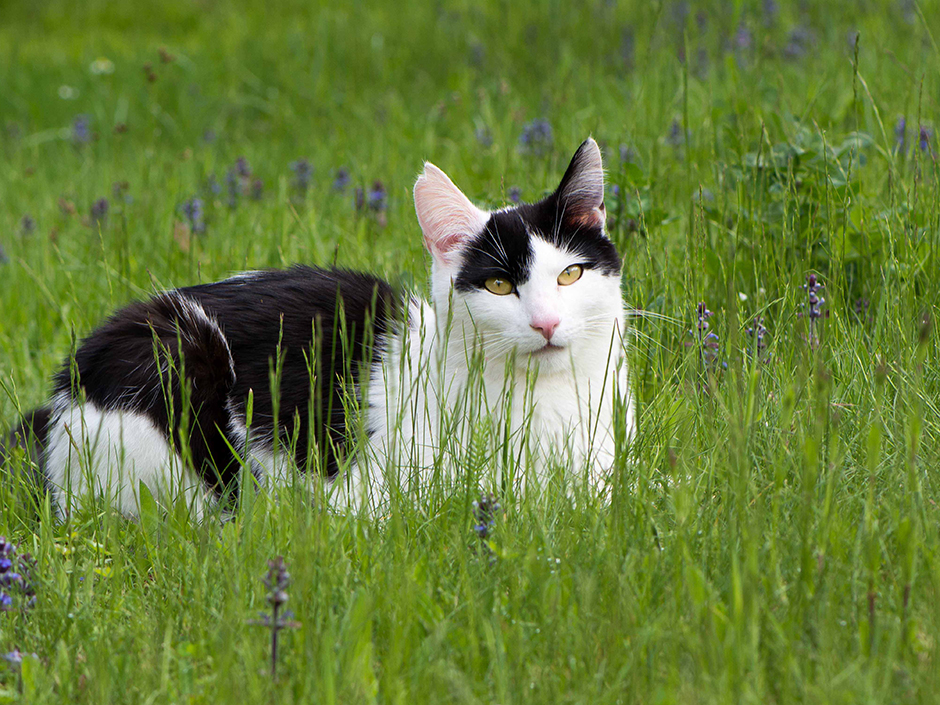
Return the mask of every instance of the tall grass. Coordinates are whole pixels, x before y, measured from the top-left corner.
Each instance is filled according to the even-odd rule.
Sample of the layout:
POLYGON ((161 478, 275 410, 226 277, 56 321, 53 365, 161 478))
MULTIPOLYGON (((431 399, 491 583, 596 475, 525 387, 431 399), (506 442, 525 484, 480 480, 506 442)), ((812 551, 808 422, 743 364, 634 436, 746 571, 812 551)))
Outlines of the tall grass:
POLYGON ((36 557, 36 606, 0 614, 0 652, 22 651, 23 661, 0 672, 0 698, 13 702, 736 702, 933 702, 939 693, 940 595, 940 389, 936 325, 940 317, 937 4, 629 3, 273 4, 263 7, 172 0, 158 5, 48 2, 6 7, 0 33, 0 243, 9 261, 0 265, 0 416, 7 425, 48 395, 50 376, 80 338, 115 307, 161 288, 213 280, 242 269, 305 262, 367 269, 424 292, 427 266, 409 192, 424 158, 441 165, 474 200, 503 206, 514 186, 530 201, 555 185, 573 149, 590 133, 605 145, 610 232, 625 259, 624 296, 637 310, 630 356, 640 429, 608 504, 572 500, 562 487, 502 504, 484 550, 474 529, 478 486, 399 505, 383 520, 324 512, 299 492, 287 501, 248 491, 231 521, 194 523, 183 505, 165 511, 145 499, 134 523, 101 505, 63 522, 8 473, 0 486, 0 532, 36 557), (289 605, 301 627, 280 632, 278 680, 269 677, 269 636, 248 622, 266 607, 266 561, 283 554, 292 574, 289 605), (519 136, 532 119, 547 119, 554 139, 544 152, 520 149, 519 136), (810 318, 806 278, 812 272, 824 283, 822 318, 810 318), (197 234, 182 206, 196 196, 204 201, 205 233, 197 234), (289 165, 302 157, 315 167, 310 188, 300 189, 289 165), (718 345, 701 349, 698 303, 715 312, 707 321, 718 345), (242 155, 252 171, 243 184, 234 170, 234 208, 225 178, 242 155), (759 314, 768 332, 760 355, 747 331, 759 314), (368 204, 376 180, 388 191, 385 206, 368 204), (91 205, 109 199, 105 219, 92 223, 91 205), (341 166, 352 176, 346 189, 333 188, 341 166))

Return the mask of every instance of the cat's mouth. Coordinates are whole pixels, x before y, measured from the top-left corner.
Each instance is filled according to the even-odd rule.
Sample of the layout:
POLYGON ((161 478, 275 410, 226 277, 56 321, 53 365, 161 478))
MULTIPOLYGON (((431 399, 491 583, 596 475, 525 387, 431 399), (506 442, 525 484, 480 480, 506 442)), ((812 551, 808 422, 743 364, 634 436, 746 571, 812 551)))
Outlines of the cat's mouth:
POLYGON ((563 346, 553 344, 550 342, 545 342, 547 343, 530 354, 537 355, 547 355, 564 349, 563 346))

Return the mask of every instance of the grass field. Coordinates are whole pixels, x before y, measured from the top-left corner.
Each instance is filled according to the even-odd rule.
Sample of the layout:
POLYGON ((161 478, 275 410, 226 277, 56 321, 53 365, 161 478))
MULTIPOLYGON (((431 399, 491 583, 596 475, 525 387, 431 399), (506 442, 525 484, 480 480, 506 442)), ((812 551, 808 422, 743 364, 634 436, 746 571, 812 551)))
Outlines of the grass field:
POLYGON ((609 506, 570 501, 557 487, 517 503, 505 502, 484 548, 474 530, 473 489, 399 509, 384 521, 322 514, 306 503, 254 498, 222 528, 145 508, 136 523, 103 509, 61 523, 35 514, 24 488, 9 480, 0 485, 0 533, 35 557, 33 607, 11 587, 12 606, 0 618, 0 702, 65 703, 339 702, 484 703, 938 702, 940 695, 940 382, 936 325, 940 317, 940 6, 928 2, 543 2, 253 3, 172 0, 141 3, 47 1, 4 4, 0 46, 0 427, 46 399, 50 376, 74 343, 116 306, 163 288, 213 280, 242 269, 302 262, 364 268, 425 292, 427 266, 409 192, 425 158, 436 162, 477 202, 502 206, 517 194, 531 201, 555 186, 574 149, 589 134, 603 144, 609 176, 610 232, 624 258, 624 297, 640 310, 631 360, 640 429, 609 506), (276 682, 269 674, 269 630, 248 622, 268 607, 262 576, 278 554, 289 564, 289 607, 300 627, 281 631, 276 682), (809 304, 808 275, 816 275, 824 305, 809 304), (699 324, 699 301, 712 312, 707 333, 699 324))

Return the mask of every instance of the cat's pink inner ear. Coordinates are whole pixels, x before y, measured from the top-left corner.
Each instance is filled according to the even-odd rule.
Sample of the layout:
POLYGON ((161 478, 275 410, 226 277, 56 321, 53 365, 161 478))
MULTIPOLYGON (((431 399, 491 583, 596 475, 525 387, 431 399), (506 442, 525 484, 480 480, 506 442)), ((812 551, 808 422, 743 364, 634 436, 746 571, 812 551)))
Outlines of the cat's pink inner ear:
POLYGON ((424 170, 414 186, 414 196, 416 212, 423 233, 426 246, 434 258, 446 264, 455 264, 461 247, 471 238, 483 231, 490 214, 478 208, 457 188, 446 174, 431 163, 426 163, 424 170))
POLYGON ((601 153, 597 144, 591 137, 582 143, 573 157, 556 193, 566 221, 571 224, 589 227, 604 227, 606 220, 606 212, 604 202, 604 171, 601 153))

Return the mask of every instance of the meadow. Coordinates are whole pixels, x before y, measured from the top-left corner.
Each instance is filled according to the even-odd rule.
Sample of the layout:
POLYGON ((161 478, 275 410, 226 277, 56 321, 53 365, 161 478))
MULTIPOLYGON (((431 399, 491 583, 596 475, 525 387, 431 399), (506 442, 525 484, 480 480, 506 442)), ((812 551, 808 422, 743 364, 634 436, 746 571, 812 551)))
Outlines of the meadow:
POLYGON ((607 166, 609 231, 624 259, 623 296, 636 310, 629 358, 638 404, 638 437, 617 462, 611 503, 572 500, 561 486, 502 505, 481 522, 478 485, 400 505, 382 520, 317 511, 310 503, 251 496, 230 521, 197 523, 147 504, 133 523, 103 506, 59 522, 9 466, 0 475, 0 534, 34 559, 25 596, 21 581, 0 577, 0 703, 358 702, 480 703, 924 703, 940 701, 940 164, 940 8, 935 1, 783 2, 437 2, 365 3, 43 0, 3 5, 0 35, 0 428, 46 399, 52 374, 80 338, 117 306, 164 288, 211 281, 244 269, 304 263, 362 268, 426 294, 427 266, 410 192, 425 159, 443 168, 474 201, 491 206, 536 199, 555 186, 576 146, 590 134, 602 144, 607 166), (270 673, 270 630, 256 623, 269 608, 264 577, 276 555, 286 559, 292 625, 280 631, 276 679, 270 673))

